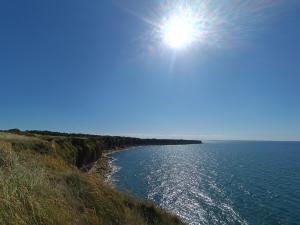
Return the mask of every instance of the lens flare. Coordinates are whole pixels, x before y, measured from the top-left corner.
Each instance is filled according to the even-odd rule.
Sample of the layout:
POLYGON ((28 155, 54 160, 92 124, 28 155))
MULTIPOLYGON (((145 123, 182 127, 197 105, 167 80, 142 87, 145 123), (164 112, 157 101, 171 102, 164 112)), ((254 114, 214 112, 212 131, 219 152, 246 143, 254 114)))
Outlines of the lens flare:
POLYGON ((114 1, 119 4, 120 8, 135 17, 149 26, 146 32, 136 38, 136 40, 141 41, 141 45, 149 54, 158 53, 164 55, 171 52, 173 61, 174 56, 182 50, 188 49, 192 51, 207 50, 230 48, 235 48, 241 46, 246 46, 252 42, 255 37, 264 31, 267 25, 288 8, 299 5, 299 0, 234 0, 230 1, 210 0, 170 0, 150 1, 130 0, 114 1), (176 51, 164 51, 168 48, 176 51))
POLYGON ((200 32, 197 28, 197 21, 190 9, 181 9, 179 12, 175 13, 164 19, 161 28, 161 33, 163 41, 169 46, 176 49, 183 48, 188 46, 195 42, 199 36, 199 32, 200 32))

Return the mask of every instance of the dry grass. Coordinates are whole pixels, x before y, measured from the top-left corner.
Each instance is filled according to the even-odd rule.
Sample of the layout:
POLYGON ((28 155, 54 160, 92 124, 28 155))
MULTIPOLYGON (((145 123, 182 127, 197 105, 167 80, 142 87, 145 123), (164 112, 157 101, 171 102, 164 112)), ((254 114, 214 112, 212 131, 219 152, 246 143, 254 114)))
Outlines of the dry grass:
POLYGON ((108 185, 103 183, 95 174, 88 174, 81 171, 61 158, 52 153, 52 151, 49 147, 49 154, 42 154, 36 149, 30 150, 31 147, 46 146, 50 144, 37 138, 21 137, 18 135, 0 135, 0 225, 27 225, 31 224, 36 225, 73 225, 77 224, 100 225, 162 225, 183 224, 175 217, 163 212, 152 205, 138 201, 129 196, 120 193, 116 191, 108 185))

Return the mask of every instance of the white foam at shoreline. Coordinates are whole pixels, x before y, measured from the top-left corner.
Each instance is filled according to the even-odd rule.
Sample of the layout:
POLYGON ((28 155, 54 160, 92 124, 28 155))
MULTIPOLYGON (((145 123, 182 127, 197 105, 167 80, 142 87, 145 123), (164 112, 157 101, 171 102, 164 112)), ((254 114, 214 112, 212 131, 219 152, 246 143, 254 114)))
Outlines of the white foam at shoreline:
POLYGON ((105 178, 105 182, 109 183, 113 185, 115 185, 113 184, 119 180, 113 178, 113 175, 117 173, 117 172, 122 168, 118 166, 113 162, 117 161, 116 159, 112 157, 108 157, 108 163, 109 171, 106 175, 105 178))

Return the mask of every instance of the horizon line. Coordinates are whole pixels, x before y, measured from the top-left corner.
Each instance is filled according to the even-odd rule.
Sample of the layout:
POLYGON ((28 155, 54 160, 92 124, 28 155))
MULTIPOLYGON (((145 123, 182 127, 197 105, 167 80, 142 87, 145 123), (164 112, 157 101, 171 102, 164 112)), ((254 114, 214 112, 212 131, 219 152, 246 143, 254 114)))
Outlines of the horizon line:
POLYGON ((159 134, 153 135, 155 134, 131 133, 116 133, 112 132, 84 131, 75 131, 59 129, 55 130, 49 129, 50 130, 44 129, 26 129, 12 128, 10 129, 3 129, 5 130, 0 129, 0 132, 12 130, 16 129, 22 131, 22 132, 31 131, 43 131, 63 133, 76 134, 86 134, 90 135, 109 136, 115 136, 135 138, 148 139, 166 139, 177 140, 190 140, 210 142, 227 141, 251 141, 256 142, 254 141, 271 142, 300 142, 300 137, 291 139, 287 138, 288 139, 264 138, 260 139, 254 138, 244 138, 246 137, 238 138, 233 138, 229 137, 227 138, 222 135, 198 134, 180 134, 182 135, 174 134, 169 135, 165 134, 159 134), (211 138, 208 137, 210 136, 211 138))

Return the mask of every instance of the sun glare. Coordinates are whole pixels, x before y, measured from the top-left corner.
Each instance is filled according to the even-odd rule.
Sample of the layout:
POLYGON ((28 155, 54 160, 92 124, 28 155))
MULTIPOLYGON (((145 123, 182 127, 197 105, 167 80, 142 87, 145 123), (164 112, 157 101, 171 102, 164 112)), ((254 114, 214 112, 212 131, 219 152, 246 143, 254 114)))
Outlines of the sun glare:
POLYGON ((180 9, 175 13, 165 18, 162 24, 161 29, 161 33, 163 41, 170 47, 176 49, 178 49, 186 47, 192 44, 198 37, 197 20, 190 10, 188 9, 180 9))

